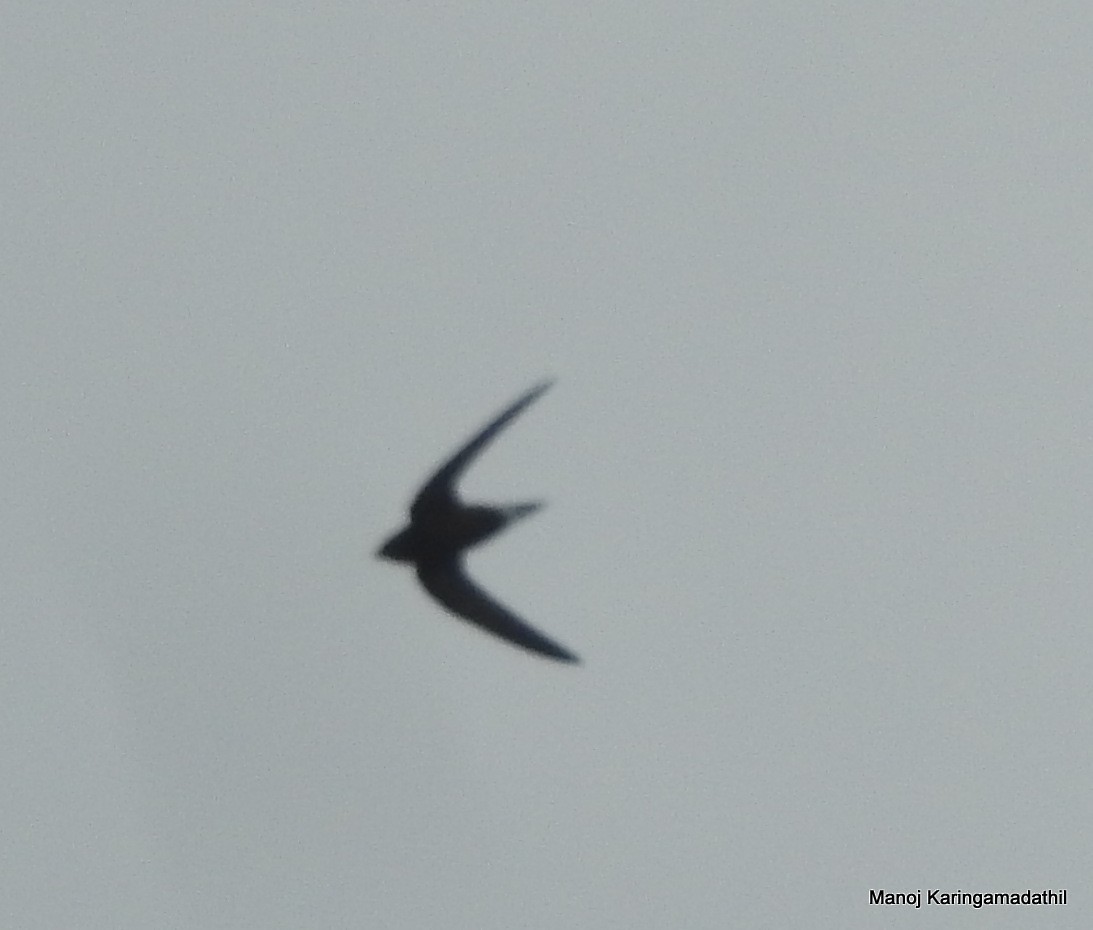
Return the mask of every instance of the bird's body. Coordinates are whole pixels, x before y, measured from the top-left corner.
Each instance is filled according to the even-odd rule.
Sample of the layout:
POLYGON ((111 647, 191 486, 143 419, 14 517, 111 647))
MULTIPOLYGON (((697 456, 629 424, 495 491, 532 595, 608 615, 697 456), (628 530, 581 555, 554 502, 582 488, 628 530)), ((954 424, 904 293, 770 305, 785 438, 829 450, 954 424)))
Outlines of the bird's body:
POLYGON ((461 553, 491 537, 512 522, 537 510, 542 505, 536 502, 504 506, 465 505, 458 498, 454 487, 463 471, 497 433, 550 386, 548 381, 530 390, 488 424, 437 471, 421 489, 410 506, 410 524, 385 542, 377 554, 381 557, 414 564, 418 578, 426 591, 451 612, 519 646, 548 657, 569 662, 578 661, 576 656, 536 631, 477 586, 464 572, 461 553))

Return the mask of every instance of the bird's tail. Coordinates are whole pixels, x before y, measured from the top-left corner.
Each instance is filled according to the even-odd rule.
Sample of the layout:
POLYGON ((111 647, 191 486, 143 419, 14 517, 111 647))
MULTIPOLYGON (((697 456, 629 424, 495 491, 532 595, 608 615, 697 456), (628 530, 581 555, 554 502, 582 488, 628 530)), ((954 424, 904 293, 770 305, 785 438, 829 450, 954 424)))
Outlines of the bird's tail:
POLYGON ((507 521, 512 521, 529 515, 539 510, 544 506, 544 502, 540 501, 535 501, 509 505, 502 507, 507 521))

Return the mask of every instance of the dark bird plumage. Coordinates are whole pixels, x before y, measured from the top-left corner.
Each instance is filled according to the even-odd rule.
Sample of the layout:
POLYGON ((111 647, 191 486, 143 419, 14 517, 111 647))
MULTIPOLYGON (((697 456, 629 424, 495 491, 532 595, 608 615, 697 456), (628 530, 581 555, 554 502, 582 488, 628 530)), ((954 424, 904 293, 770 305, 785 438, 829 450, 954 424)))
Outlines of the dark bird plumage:
POLYGON ((578 662, 575 655, 535 630, 476 585, 465 573, 462 558, 463 552, 491 537, 513 521, 540 508, 539 502, 502 506, 466 505, 459 500, 455 487, 464 470, 494 437, 523 410, 549 388, 551 382, 545 382, 531 389, 501 413, 466 444, 427 481, 410 505, 410 524, 386 541, 377 553, 380 557, 414 564, 418 578, 427 592, 449 611, 514 644, 547 657, 568 662, 578 662))

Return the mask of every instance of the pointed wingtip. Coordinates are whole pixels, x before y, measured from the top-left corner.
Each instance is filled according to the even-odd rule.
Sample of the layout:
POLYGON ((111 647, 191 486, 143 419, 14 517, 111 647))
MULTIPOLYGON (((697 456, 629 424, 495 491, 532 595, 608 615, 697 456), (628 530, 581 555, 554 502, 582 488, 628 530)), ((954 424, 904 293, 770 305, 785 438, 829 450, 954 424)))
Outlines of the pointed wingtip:
POLYGON ((582 665, 582 660, 577 655, 558 643, 552 640, 546 639, 539 649, 532 650, 545 657, 560 662, 575 665, 582 665))
POLYGON ((582 660, 576 655, 569 652, 555 643, 551 643, 554 648, 548 649, 530 649, 528 650, 550 660, 562 663, 578 666, 582 665, 582 660))
POLYGON ((541 380, 529 389, 525 397, 529 401, 536 398, 545 392, 555 384, 556 380, 554 377, 550 376, 541 380))

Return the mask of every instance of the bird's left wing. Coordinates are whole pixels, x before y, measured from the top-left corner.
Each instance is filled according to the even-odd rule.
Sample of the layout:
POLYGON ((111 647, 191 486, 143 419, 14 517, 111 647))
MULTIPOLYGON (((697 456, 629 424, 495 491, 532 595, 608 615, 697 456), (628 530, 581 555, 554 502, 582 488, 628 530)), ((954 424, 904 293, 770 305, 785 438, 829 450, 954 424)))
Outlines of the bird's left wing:
POLYGON ((481 589, 467 576, 459 559, 454 557, 443 560, 421 563, 417 567, 417 574, 422 584, 431 595, 451 612, 512 643, 544 656, 566 662, 579 662, 578 657, 531 627, 481 589))

